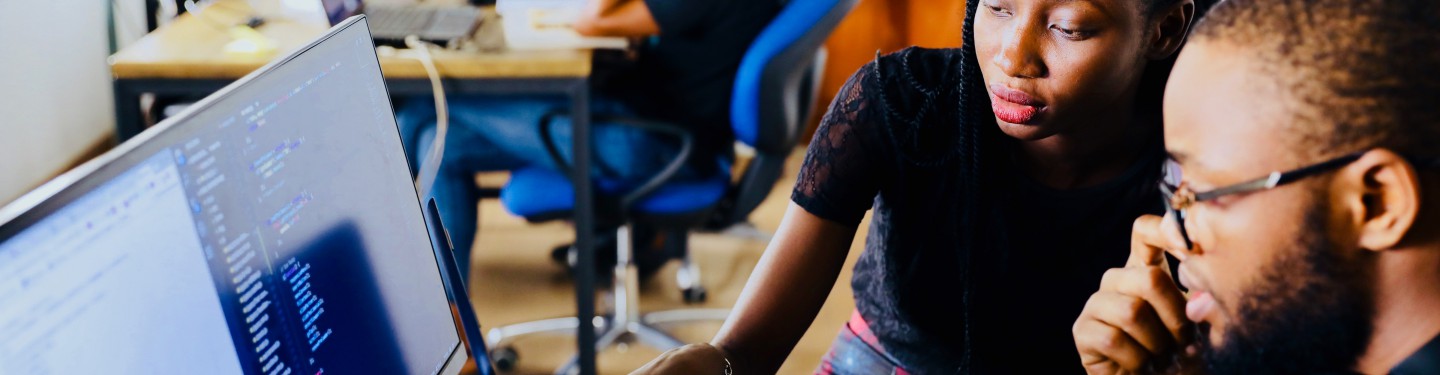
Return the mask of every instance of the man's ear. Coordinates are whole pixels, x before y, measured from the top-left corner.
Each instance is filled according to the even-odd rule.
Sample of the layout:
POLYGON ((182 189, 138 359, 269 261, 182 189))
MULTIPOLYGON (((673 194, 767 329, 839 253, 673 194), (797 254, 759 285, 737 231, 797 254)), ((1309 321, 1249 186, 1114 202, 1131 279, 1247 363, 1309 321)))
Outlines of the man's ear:
POLYGON ((1421 207, 1420 177, 1414 167, 1401 156, 1387 149, 1377 149, 1368 152, 1338 174, 1337 189, 1332 197, 1351 212, 1349 220, 1357 227, 1357 246, 1377 252, 1398 247, 1416 223, 1421 207))
POLYGON ((1158 60, 1170 57, 1182 46, 1194 19, 1195 5, 1193 0, 1181 0, 1165 9, 1160 10, 1156 13, 1148 26, 1149 30, 1148 51, 1146 55, 1149 59, 1158 60))

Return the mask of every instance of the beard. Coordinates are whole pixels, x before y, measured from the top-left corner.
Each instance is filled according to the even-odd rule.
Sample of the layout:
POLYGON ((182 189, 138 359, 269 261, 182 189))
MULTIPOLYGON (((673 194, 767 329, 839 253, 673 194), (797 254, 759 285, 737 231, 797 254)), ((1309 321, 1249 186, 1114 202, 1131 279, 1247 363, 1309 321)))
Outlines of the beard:
POLYGON ((1210 324, 1197 324, 1197 341, 1201 359, 1208 372, 1214 374, 1304 374, 1349 372, 1367 348, 1373 331, 1374 301, 1373 289, 1374 277, 1366 265, 1374 262, 1361 255, 1344 255, 1326 236, 1326 207, 1322 205, 1306 210, 1304 230, 1297 242, 1298 251, 1288 251, 1263 268, 1257 284, 1241 297, 1233 323, 1222 333, 1223 343, 1216 347, 1210 340, 1210 324))

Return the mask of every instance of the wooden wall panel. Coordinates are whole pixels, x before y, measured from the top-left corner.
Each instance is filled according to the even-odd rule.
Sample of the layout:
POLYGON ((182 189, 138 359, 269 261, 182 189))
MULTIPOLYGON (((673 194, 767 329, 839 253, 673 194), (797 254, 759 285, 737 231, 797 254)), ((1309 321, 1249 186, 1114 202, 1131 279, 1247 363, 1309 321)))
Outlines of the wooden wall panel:
POLYGON ((829 55, 816 111, 801 141, 809 142, 820 117, 845 81, 858 69, 875 58, 876 52, 888 53, 913 45, 935 48, 944 47, 955 47, 960 45, 960 26, 963 21, 964 0, 861 0, 854 10, 838 26, 826 43, 829 55))
POLYGON ((955 47, 961 45, 961 24, 963 23, 965 4, 963 0, 909 0, 907 37, 909 44, 932 48, 955 47))

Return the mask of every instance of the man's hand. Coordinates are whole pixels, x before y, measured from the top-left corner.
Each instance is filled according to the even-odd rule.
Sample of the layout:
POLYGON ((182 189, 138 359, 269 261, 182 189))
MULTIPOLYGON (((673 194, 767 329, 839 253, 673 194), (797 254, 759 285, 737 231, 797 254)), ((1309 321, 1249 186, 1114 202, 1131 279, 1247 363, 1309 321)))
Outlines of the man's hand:
POLYGON ((1148 215, 1136 220, 1133 227, 1131 254, 1124 268, 1114 268, 1105 273, 1098 292, 1092 295, 1072 330, 1083 365, 1089 374, 1121 374, 1141 372, 1150 368, 1152 361, 1183 349, 1192 339, 1191 323, 1185 315, 1185 297, 1174 283, 1163 254, 1165 246, 1174 246, 1174 241, 1165 237, 1162 231, 1163 217, 1148 215))
POLYGON ((726 360, 721 350, 709 344, 693 344, 667 351, 657 358, 631 373, 631 375, 661 375, 665 374, 704 375, 712 374, 717 375, 723 375, 726 367, 726 360))

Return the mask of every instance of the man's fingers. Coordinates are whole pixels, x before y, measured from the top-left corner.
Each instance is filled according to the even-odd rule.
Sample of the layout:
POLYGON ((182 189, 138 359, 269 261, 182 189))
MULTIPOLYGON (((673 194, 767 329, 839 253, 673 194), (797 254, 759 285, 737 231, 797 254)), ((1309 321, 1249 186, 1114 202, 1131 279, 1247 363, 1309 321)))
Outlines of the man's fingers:
POLYGON ((1136 219, 1132 229, 1131 252, 1125 267, 1108 270, 1102 280, 1100 291, 1093 295, 1073 328, 1073 333, 1085 367, 1090 373, 1138 372, 1155 354, 1167 354, 1189 341, 1190 323, 1185 316, 1185 299, 1171 277, 1164 255, 1168 249, 1183 249, 1183 243, 1175 233, 1167 233, 1162 216, 1147 215, 1136 219))
MULTIPOLYGON (((1189 254, 1191 249, 1186 247, 1186 243, 1177 220, 1173 217, 1174 213, 1167 213, 1162 219, 1160 226, 1160 235, 1161 241, 1157 243, 1169 244, 1170 245, 1161 247, 1177 259, 1183 262, 1189 254)), ((1197 246, 1192 243, 1191 247, 1197 246)))
POLYGON ((1182 344, 1188 343, 1191 339, 1192 332, 1190 328, 1191 323, 1185 313, 1186 299, 1175 284, 1165 265, 1152 267, 1120 268, 1108 270, 1102 278, 1101 293, 1111 292, 1142 299, 1146 302, 1175 341, 1182 344))
POLYGON ((1150 266, 1164 265, 1164 249, 1166 245, 1161 230, 1162 217, 1153 215, 1147 215, 1137 218, 1133 224, 1132 232, 1131 252, 1125 267, 1150 266))
POLYGON ((1091 297, 1085 308, 1085 314, 1110 326, 1117 327, 1145 349, 1151 356, 1169 352, 1177 346, 1177 342, 1148 302, 1140 298, 1112 292, 1098 292, 1091 297))
POLYGON ((1138 343, 1127 335, 1120 329, 1096 320, 1083 317, 1074 325, 1073 332, 1082 363, 1089 373, 1096 374, 1101 373, 1110 374, 1117 373, 1113 367, 1117 365, 1122 369, 1133 372, 1141 368, 1149 358, 1149 353, 1138 343))
POLYGON ((1133 282, 1123 283, 1116 289, 1118 293, 1142 298, 1148 303, 1174 339, 1179 343, 1184 344, 1189 342, 1192 332, 1190 328, 1192 324, 1186 314, 1186 299, 1175 283, 1169 272, 1168 267, 1161 266, 1137 270, 1133 277, 1137 279, 1133 282))

